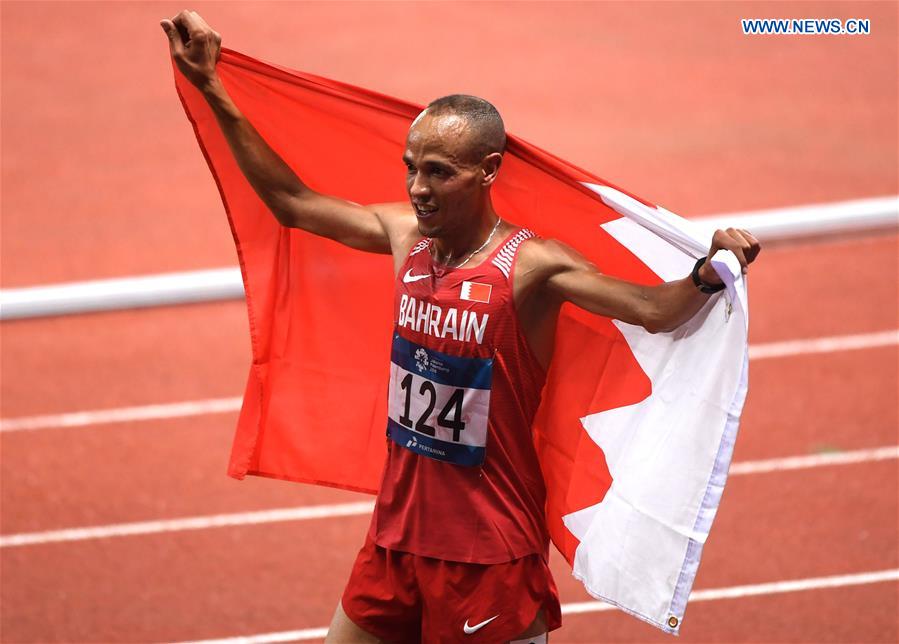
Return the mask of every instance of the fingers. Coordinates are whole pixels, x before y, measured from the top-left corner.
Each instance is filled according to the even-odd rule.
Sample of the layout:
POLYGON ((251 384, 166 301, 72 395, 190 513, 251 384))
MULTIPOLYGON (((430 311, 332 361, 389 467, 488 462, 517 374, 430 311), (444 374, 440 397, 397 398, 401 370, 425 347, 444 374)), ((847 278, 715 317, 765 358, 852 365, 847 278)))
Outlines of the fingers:
POLYGON ((750 233, 743 229, 729 229, 728 232, 739 242, 744 255, 748 264, 753 262, 761 249, 760 242, 750 233))
POLYGON ((183 54, 184 44, 181 38, 178 30, 173 21, 174 20, 164 19, 160 23, 161 27, 168 37, 170 46, 170 51, 173 56, 179 56, 183 54))
MULTIPOLYGON (((712 239, 712 244, 707 259, 707 265, 711 265, 711 259, 718 249, 729 250, 734 254, 740 264, 742 273, 746 274, 748 270, 748 265, 754 261, 761 249, 759 240, 749 232, 743 229, 729 228, 725 230, 716 230, 712 239)), ((700 269, 701 273, 705 266, 700 269)))
MULTIPOLYGON (((211 28, 197 12, 184 10, 178 16, 187 33, 190 40, 202 41, 212 36, 214 32, 211 28)), ((176 18, 176 25, 178 23, 176 18)))
POLYGON ((169 39, 171 53, 181 72, 197 86, 210 78, 221 55, 221 38, 196 12, 184 10, 170 19, 165 19, 159 22, 169 39))
POLYGON ((746 251, 747 259, 749 263, 753 262, 761 250, 761 246, 759 240, 756 238, 748 231, 741 229, 739 230, 743 236, 750 244, 750 248, 746 251))
POLYGON ((737 229, 732 228, 728 228, 726 232, 727 232, 736 244, 736 248, 732 248, 730 249, 737 257, 742 268, 742 272, 746 275, 748 268, 748 262, 746 254, 750 247, 749 243, 737 229))
POLYGON ((718 249, 725 249, 731 251, 736 257, 741 265, 742 273, 746 274, 748 270, 748 264, 754 260, 760 249, 758 242, 759 241, 746 231, 733 228, 729 228, 725 230, 718 230, 713 237, 713 244, 710 250, 710 257, 718 249))
POLYGON ((191 38, 185 21, 185 17, 188 12, 186 11, 182 11, 174 16, 171 21, 175 26, 180 37, 181 42, 185 47, 188 45, 191 38))
POLYGON ((213 31, 209 26, 196 12, 185 10, 180 12, 171 19, 163 19, 160 24, 172 43, 176 42, 180 40, 180 44, 185 46, 189 45, 190 41, 203 41, 210 37, 214 36, 218 39, 218 34, 213 31), (176 34, 180 36, 177 40, 175 37, 176 34), (173 26, 176 31, 172 31, 173 26))

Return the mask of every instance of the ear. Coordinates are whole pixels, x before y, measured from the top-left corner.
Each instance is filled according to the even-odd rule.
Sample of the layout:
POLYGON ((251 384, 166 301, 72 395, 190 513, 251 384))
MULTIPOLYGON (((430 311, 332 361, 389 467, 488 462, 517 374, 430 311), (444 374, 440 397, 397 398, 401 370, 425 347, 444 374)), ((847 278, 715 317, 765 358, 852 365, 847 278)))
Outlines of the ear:
POLYGON ((480 165, 483 173, 482 186, 490 186, 496 180, 503 156, 501 153, 495 152, 485 156, 480 165))

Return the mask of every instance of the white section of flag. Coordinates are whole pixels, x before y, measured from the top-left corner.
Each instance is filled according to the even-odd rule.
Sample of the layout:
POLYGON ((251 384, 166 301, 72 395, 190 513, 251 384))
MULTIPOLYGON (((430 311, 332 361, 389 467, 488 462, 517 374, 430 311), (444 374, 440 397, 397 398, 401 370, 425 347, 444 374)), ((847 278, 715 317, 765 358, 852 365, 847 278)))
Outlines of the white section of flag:
MULTIPOLYGON (((723 491, 748 381, 748 315, 744 280, 733 254, 721 250, 711 260, 728 289, 710 299, 692 319, 672 332, 651 334, 641 327, 615 322, 652 386, 652 393, 639 403, 582 417, 583 427, 604 453, 613 482, 601 502, 562 517, 565 525, 580 542, 574 556, 573 575, 583 583, 590 594, 672 634, 679 630, 705 541, 723 491)), ((611 188, 587 184, 621 217, 602 226, 664 281, 688 274, 696 258, 707 252, 709 242, 704 231, 670 212, 648 206, 611 188)))

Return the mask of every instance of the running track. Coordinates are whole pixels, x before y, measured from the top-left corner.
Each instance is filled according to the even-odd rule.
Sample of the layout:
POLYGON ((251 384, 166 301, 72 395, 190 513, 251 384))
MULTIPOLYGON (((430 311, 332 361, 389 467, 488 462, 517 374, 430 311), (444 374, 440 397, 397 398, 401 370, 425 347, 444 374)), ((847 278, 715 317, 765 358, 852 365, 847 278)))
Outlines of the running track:
MULTIPOLYGON (((427 53, 407 36, 427 33, 431 53, 462 42, 471 61, 487 53, 488 28, 470 22, 471 5, 449 11, 448 5, 263 5, 198 6, 235 49, 421 101, 447 90, 445 77, 497 100, 512 130, 679 212, 690 215, 896 193, 896 11, 892 5, 853 4, 850 16, 871 16, 875 33, 866 41, 748 41, 734 31, 746 8, 717 6, 623 8, 619 5, 479 5, 491 25, 503 24, 499 68, 460 77, 458 61, 427 53), (575 110, 562 130, 552 126, 560 104, 592 106, 575 110)), ((230 481, 223 473, 236 411, 187 416, 87 423, 2 431, 2 639, 9 642, 185 641, 290 631, 293 638, 316 637, 329 619, 368 523, 363 509, 341 516, 273 521, 272 509, 342 506, 370 500, 358 494, 260 479, 230 481), (104 538, 58 532, 69 528, 103 528, 104 538), (210 527, 221 515, 244 524, 210 527), (180 531, 170 520, 200 517, 180 531)), ((682 630, 683 641, 893 642, 897 640, 897 365, 896 236, 879 236, 766 249, 751 273, 751 386, 729 486, 711 535, 682 630), (816 344, 779 342, 835 337, 824 352, 816 344)), ((176 103, 155 19, 181 9, 173 5, 38 5, 3 3, 3 287, 225 265, 234 257, 218 198, 176 103), (113 44, 130 33, 124 52, 113 44)), ((240 394, 250 357, 243 303, 233 303, 5 323, 2 332, 2 417, 5 422, 75 412, 230 398, 240 394)), ((614 611, 597 611, 557 556, 552 564, 569 614, 553 641, 671 641, 653 629, 614 611)), ((844 14, 805 4, 801 15, 844 14)))

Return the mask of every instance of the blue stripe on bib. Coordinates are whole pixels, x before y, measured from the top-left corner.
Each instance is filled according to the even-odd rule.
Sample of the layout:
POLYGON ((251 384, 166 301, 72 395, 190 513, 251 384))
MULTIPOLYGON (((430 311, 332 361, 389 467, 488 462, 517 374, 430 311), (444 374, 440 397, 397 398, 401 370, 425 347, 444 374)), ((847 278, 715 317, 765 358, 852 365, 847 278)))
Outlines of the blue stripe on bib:
POLYGON ((484 460, 486 451, 484 447, 471 446, 459 443, 453 443, 433 438, 406 428, 392 420, 388 418, 388 436, 398 445, 420 455, 439 460, 465 466, 473 466, 480 465, 484 460))
POLYGON ((491 389, 493 359, 461 357, 446 354, 422 347, 403 338, 396 332, 394 335, 391 356, 392 362, 409 372, 418 374, 436 383, 470 389, 491 389))

